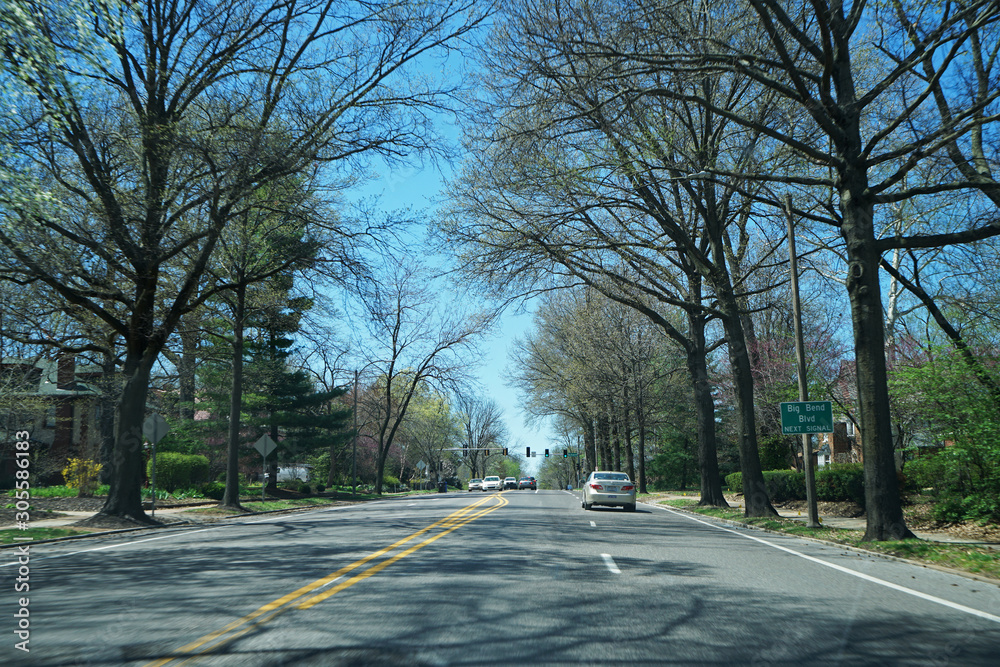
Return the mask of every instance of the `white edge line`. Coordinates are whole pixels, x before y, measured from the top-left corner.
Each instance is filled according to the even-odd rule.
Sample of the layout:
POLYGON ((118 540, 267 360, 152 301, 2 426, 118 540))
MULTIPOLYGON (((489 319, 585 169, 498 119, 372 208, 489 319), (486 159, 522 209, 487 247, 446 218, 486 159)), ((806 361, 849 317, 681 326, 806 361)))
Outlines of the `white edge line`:
POLYGON ((616 574, 621 574, 621 570, 617 566, 614 561, 611 555, 607 554, 601 554, 607 568, 611 573, 616 574))
MULTIPOLYGON (((48 556, 34 557, 31 559, 38 561, 60 558, 92 552, 106 550, 114 548, 170 538, 221 529, 223 526, 208 528, 203 528, 191 531, 180 533, 176 533, 126 542, 107 545, 61 554, 57 554, 48 556)), ((17 561, 10 563, 1 563, 0 567, 5 567, 18 564, 17 561)), ((25 542, 26 545, 30 545, 30 542, 25 542)))
MULTIPOLYGON (((123 542, 70 552, 45 556, 31 557, 35 561, 40 561, 66 557, 127 546, 176 537, 180 537, 197 533, 211 531, 233 526, 257 524, 282 519, 296 519, 307 516, 352 507, 352 504, 330 508, 326 508, 297 514, 290 516, 275 516, 253 521, 234 522, 223 525, 152 537, 127 542, 123 542)), ((19 560, 6 563, 0 563, 0 568, 19 565, 19 560)), ((22 544, 29 545, 32 543, 27 541, 22 544)), ((93 535, 99 536, 100 532, 93 535)))
POLYGON ((596 522, 592 520, 591 519, 590 524, 592 527, 596 527, 596 522))
POLYGON ((650 506, 732 534, 749 539, 807 560, 842 572, 885 587, 895 590, 972 615, 1000 624, 1000 617, 989 613, 909 588, 862 573, 773 543, 753 535, 745 534, 689 515, 669 508, 652 505, 650 506))

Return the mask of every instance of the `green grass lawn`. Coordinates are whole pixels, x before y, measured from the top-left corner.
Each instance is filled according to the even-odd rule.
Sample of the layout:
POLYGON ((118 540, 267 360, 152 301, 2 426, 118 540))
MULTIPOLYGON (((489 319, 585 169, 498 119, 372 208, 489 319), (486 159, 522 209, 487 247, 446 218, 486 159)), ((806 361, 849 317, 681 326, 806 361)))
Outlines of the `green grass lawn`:
POLYGON ((663 504, 706 515, 786 533, 825 540, 881 553, 956 569, 1000 580, 1000 550, 973 544, 948 544, 917 539, 877 542, 863 541, 863 531, 825 527, 809 528, 800 521, 784 518, 744 517, 742 510, 697 506, 697 500, 675 499, 660 502, 663 504))

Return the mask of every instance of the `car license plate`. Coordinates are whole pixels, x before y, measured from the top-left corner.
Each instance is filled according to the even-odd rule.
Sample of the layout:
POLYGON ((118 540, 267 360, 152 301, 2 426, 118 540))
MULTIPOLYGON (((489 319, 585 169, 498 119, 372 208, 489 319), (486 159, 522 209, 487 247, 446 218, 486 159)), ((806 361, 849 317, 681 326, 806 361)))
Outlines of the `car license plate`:
POLYGON ((615 499, 618 497, 615 495, 608 495, 607 497, 610 499, 615 499))
POLYGON ((613 493, 617 493, 618 491, 618 487, 608 487, 607 490, 608 492, 613 493))

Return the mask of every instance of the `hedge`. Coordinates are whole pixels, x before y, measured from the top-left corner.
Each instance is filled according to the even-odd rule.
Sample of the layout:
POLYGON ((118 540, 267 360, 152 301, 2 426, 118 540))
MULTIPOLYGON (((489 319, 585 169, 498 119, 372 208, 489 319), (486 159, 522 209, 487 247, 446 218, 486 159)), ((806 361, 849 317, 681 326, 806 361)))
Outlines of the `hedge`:
POLYGON ((207 482, 201 485, 200 490, 203 495, 208 498, 221 501, 223 499, 225 490, 225 484, 220 482, 207 482))
MULTIPOLYGON (((161 452, 156 454, 156 477, 157 487, 172 492, 179 488, 189 488, 196 487, 208 479, 209 469, 209 459, 202 455, 189 455, 173 452, 161 452)), ((147 474, 152 477, 152 460, 147 465, 147 474)))
MULTIPOLYGON (((850 501, 864 506, 864 476, 862 463, 854 464, 832 464, 816 470, 816 484, 817 500, 835 502, 850 501)), ((772 502, 783 502, 789 500, 806 500, 804 472, 785 470, 763 472, 766 489, 772 502)), ((730 492, 742 493, 742 473, 737 472, 724 477, 730 492)))

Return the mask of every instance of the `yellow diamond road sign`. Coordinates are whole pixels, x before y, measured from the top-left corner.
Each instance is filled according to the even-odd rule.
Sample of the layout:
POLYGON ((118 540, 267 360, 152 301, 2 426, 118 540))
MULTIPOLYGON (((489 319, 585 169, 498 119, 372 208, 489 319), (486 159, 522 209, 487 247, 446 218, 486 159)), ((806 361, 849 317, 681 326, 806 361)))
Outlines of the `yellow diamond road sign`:
POLYGON ((784 402, 780 403, 782 434, 786 435, 820 433, 833 433, 832 403, 828 401, 807 401, 805 402, 784 402))

